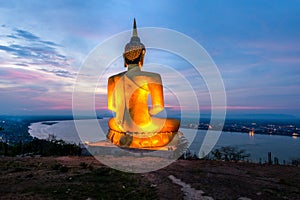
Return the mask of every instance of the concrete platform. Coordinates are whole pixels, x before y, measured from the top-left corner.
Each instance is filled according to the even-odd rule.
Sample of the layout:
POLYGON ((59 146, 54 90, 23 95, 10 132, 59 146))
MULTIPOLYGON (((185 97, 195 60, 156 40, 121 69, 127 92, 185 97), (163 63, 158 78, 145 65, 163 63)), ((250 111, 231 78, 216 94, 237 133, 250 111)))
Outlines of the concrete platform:
POLYGON ((115 145, 110 142, 111 141, 106 140, 90 143, 86 147, 90 154, 94 156, 98 155, 119 157, 121 156, 144 157, 152 157, 167 158, 172 159, 180 157, 182 153, 186 150, 188 143, 181 132, 178 132, 174 137, 172 141, 167 145, 162 147, 148 148, 123 148, 115 145))

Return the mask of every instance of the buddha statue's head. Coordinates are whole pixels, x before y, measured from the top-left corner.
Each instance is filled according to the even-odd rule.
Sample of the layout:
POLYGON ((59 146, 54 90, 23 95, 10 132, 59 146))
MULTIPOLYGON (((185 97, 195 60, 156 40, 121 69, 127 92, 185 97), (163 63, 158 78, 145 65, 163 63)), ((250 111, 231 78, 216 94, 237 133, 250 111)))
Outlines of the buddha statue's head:
POLYGON ((123 56, 124 58, 124 63, 125 67, 126 67, 131 64, 137 64, 141 67, 143 65, 144 57, 146 50, 146 49, 143 43, 141 43, 137 33, 136 22, 134 18, 133 30, 132 35, 130 42, 126 44, 123 56))

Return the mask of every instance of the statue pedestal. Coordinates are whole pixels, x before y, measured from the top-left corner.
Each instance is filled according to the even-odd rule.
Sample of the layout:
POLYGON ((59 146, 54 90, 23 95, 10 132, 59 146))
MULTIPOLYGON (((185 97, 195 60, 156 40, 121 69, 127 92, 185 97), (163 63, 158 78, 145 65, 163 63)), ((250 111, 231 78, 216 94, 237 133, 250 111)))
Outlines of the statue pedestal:
POLYGON ((186 140, 181 132, 178 132, 170 143, 162 147, 146 148, 132 148, 120 147, 113 144, 110 141, 106 140, 90 143, 87 146, 87 151, 94 156, 111 156, 118 157, 122 156, 143 157, 153 157, 168 158, 172 159, 180 157, 181 154, 186 150, 187 144, 187 140, 186 140))

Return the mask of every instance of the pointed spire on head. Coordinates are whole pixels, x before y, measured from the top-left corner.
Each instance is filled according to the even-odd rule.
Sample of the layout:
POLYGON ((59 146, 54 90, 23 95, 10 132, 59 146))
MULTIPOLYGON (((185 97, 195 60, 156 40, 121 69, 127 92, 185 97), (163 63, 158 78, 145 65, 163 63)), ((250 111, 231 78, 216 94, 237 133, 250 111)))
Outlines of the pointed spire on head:
POLYGON ((140 43, 140 38, 138 36, 136 22, 135 18, 134 17, 133 27, 132 36, 130 42, 131 43, 140 43))
POLYGON ((138 37, 137 30, 136 21, 134 17, 133 29, 132 36, 134 37, 138 37))

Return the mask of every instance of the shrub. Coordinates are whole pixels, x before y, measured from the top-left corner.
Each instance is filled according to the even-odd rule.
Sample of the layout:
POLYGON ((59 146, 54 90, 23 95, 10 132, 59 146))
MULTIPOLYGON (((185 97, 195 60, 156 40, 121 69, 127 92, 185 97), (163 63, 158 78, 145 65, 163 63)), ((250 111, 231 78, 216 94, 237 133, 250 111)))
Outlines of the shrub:
POLYGON ((248 153, 243 149, 238 149, 237 147, 229 146, 225 146, 227 147, 222 147, 211 152, 213 159, 217 160, 234 161, 238 161, 245 160, 245 158, 250 157, 250 154, 248 153))

